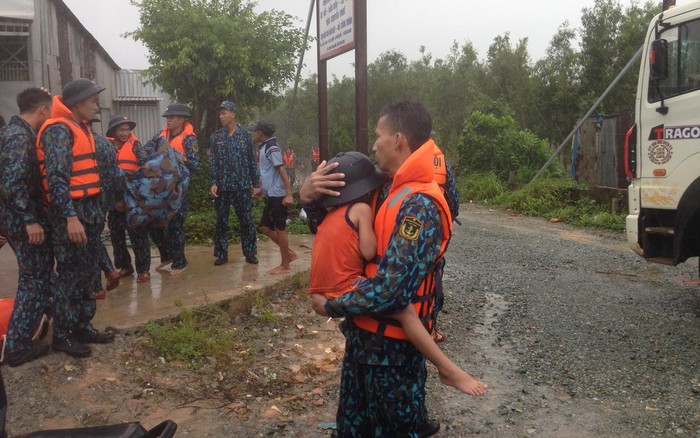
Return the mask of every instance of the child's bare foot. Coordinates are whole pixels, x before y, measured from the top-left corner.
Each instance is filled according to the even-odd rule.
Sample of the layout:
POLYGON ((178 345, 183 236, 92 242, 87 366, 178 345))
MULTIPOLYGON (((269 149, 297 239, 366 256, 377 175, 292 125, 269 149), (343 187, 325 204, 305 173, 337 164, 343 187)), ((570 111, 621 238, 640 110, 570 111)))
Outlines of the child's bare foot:
POLYGON ((156 266, 156 269, 161 269, 172 263, 172 260, 167 260, 169 261, 164 261, 160 263, 160 264, 156 266))
POLYGON ((440 379, 443 384, 454 387, 462 392, 466 394, 475 396, 478 395, 483 395, 486 391, 488 386, 482 382, 475 379, 464 371, 460 370, 452 375, 447 375, 440 373, 439 374, 440 379))
POLYGON ((181 275, 186 269, 186 267, 182 267, 184 268, 174 269, 172 269, 169 275, 173 277, 176 277, 181 275))
POLYGON ((139 273, 137 277, 137 283, 144 283, 150 281, 150 274, 147 272, 142 272, 144 273, 139 273))
POLYGON ((295 260, 297 260, 299 258, 298 254, 290 249, 288 255, 289 253, 289 261, 292 262, 295 260))
POLYGON ((286 274, 291 272, 291 269, 288 267, 284 268, 286 267, 280 265, 280 266, 277 267, 267 272, 267 275, 279 275, 286 274))

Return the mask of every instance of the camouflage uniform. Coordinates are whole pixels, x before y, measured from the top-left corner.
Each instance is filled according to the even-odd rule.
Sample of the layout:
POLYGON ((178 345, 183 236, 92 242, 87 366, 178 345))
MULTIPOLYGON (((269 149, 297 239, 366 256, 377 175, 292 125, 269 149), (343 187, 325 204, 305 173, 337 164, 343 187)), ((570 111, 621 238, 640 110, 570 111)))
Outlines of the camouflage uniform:
POLYGON ((100 224, 104 222, 101 199, 99 195, 72 200, 69 191, 73 160, 73 136, 69 128, 59 123, 50 126, 44 131, 40 140, 44 147, 46 172, 51 202, 49 214, 52 232, 52 242, 58 276, 54 296, 54 338, 66 338, 77 328, 91 328, 90 320, 94 317, 96 308, 92 290, 95 270, 98 262, 95 257, 100 224), (67 232, 67 217, 77 216, 84 227, 88 241, 86 245, 72 243, 67 232))
POLYGON ((216 185, 218 197, 214 200, 217 216, 214 252, 216 258, 228 259, 228 220, 231 206, 233 205, 238 221, 241 238, 242 251, 246 258, 253 257, 257 255, 255 225, 252 215, 253 200, 251 190, 260 187, 260 173, 257 164, 250 134, 238 125, 233 135, 229 135, 227 128, 222 128, 211 135, 209 154, 210 158, 210 173, 211 185, 216 185))
MULTIPOLYGON (((156 237, 154 240, 158 246, 159 239, 166 249, 168 255, 172 256, 172 269, 181 269, 186 267, 188 263, 186 259, 184 251, 185 245, 184 224, 188 210, 188 204, 185 197, 179 210, 172 216, 162 237, 156 237)), ((199 157, 197 139, 193 134, 185 138, 183 142, 185 164, 191 175, 199 169, 199 157)), ((158 135, 157 135, 147 143, 147 148, 151 148, 155 150, 158 143, 158 135)), ((161 252, 161 259, 164 257, 161 252)))
MULTIPOLYGON (((117 199, 124 197, 121 193, 121 175, 117 166, 116 155, 116 150, 110 141, 99 135, 93 130, 92 132, 95 139, 95 150, 101 189, 100 198, 101 207, 103 215, 112 210, 117 199)), ((96 272, 93 274, 92 291, 99 291, 103 289, 101 281, 100 269, 107 276, 115 270, 106 248, 101 238, 102 232, 104 231, 105 221, 103 220, 97 226, 98 235, 94 242, 94 249, 98 257, 98 264, 96 272)), ((113 226, 110 224, 110 234, 113 226)))
POLYGON ((36 151, 36 131, 19 116, 13 116, 7 125, 0 130, 0 234, 7 238, 16 255, 19 268, 18 288, 11 319, 8 327, 7 348, 11 352, 31 348, 31 339, 40 322, 42 316, 50 306, 51 281, 53 264, 53 255, 50 242, 51 238, 47 213, 44 208, 44 196, 36 151), (39 245, 29 245, 25 226, 34 223, 41 225, 45 232, 44 244, 39 245))
MULTIPOLYGON (((340 326, 346 338, 337 420, 338 437, 418 437, 417 431, 428 422, 425 400, 426 360, 410 342, 397 340, 372 333, 358 328, 349 317, 340 326)), ((428 272, 431 262, 439 256, 442 239, 442 226, 437 208, 430 198, 422 194, 415 194, 406 198, 397 216, 396 224, 401 224, 404 217, 412 216, 423 224, 418 238, 414 240, 405 239, 398 234, 399 226, 395 226, 385 255, 374 277, 364 281, 354 290, 326 303, 326 312, 333 317, 360 315, 387 315, 398 312, 407 306, 428 272)), ((389 192, 386 186, 382 198, 389 192)))
MULTIPOLYGON (((127 247, 126 237, 127 231, 134 252, 136 271, 138 273, 149 272, 150 268, 150 245, 148 239, 148 234, 144 231, 130 230, 127 225, 126 216, 126 211, 118 211, 114 209, 114 201, 109 210, 108 223, 114 258, 114 264, 117 269, 133 269, 131 257, 127 247)), ((133 150, 140 166, 144 165, 147 161, 152 152, 138 141, 134 141, 133 150)), ((116 200, 124 200, 124 195, 122 185, 122 180, 124 171, 120 170, 119 189, 116 200)), ((116 158, 117 151, 114 144, 110 143, 115 151, 115 165, 117 165, 116 158)))

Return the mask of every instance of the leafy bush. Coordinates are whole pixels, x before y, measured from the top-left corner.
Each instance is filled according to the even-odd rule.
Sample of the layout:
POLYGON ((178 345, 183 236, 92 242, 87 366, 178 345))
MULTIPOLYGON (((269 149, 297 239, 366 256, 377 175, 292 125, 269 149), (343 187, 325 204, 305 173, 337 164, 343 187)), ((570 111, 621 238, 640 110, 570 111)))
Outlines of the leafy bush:
POLYGON ((506 192, 507 188, 504 182, 493 172, 488 172, 484 173, 477 173, 466 175, 460 175, 457 180, 458 190, 460 194, 460 198, 463 202, 470 201, 482 202, 486 200, 490 200, 499 196, 506 192))
POLYGON ((160 356, 169 361, 184 361, 196 366, 204 359, 212 357, 219 363, 223 364, 227 363, 226 359, 234 344, 235 334, 231 329, 231 325, 225 312, 218 307, 211 307, 193 310, 189 308, 182 307, 178 321, 160 324, 152 321, 146 324, 147 344, 155 350, 160 356))
POLYGON ((525 130, 519 130, 515 119, 509 115, 498 116, 493 114, 487 114, 480 111, 474 111, 468 117, 464 127, 458 148, 459 152, 459 169, 462 174, 493 172, 503 181, 508 181, 512 172, 515 176, 517 183, 524 183, 530 181, 538 169, 545 163, 549 156, 549 152, 546 146, 546 141, 538 139, 532 132, 525 130))
POLYGON ((625 214, 612 214, 607 206, 596 202, 589 198, 580 196, 584 189, 571 180, 561 179, 544 179, 534 181, 513 192, 505 193, 497 197, 494 202, 515 212, 549 219, 558 218, 567 223, 590 228, 602 228, 620 231, 625 229, 625 214))

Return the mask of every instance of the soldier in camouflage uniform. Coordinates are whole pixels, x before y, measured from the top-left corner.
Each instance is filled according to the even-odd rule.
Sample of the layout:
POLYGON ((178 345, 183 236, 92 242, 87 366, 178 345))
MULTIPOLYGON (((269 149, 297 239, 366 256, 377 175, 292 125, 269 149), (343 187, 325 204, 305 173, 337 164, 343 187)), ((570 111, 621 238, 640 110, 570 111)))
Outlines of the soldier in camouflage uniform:
MULTIPOLYGON (((120 269, 119 274, 120 278, 129 275, 134 272, 130 255, 127 248, 126 237, 127 231, 134 253, 137 276, 137 283, 147 282, 150 278, 150 245, 147 232, 128 229, 126 219, 126 205, 121 191, 118 200, 109 212, 108 221, 116 268, 120 269)), ((137 124, 123 115, 117 115, 110 120, 106 135, 113 143, 117 156, 117 164, 121 172, 132 174, 147 162, 152 152, 148 150, 143 146, 132 132, 137 124)))
MULTIPOLYGON (((378 250, 386 248, 373 276, 359 283, 356 289, 338 298, 326 301, 319 293, 312 296, 314 311, 325 316, 346 317, 341 328, 347 340, 341 378, 340 399, 337 415, 338 437, 428 437, 438 432, 440 423, 428 419, 425 403, 426 360, 409 342, 391 337, 385 328, 393 323, 386 317, 421 301, 431 310, 434 300, 434 287, 428 279, 434 278, 430 271, 440 259, 449 238, 449 208, 433 179, 430 117, 422 104, 415 102, 399 102, 386 107, 380 115, 376 130, 377 138, 373 148, 379 167, 391 176, 392 180, 379 195, 378 218, 391 217, 390 210, 397 212, 393 223, 377 220, 375 230, 378 237, 378 250), (435 185, 426 192, 407 190, 429 184, 435 185), (367 319, 379 324, 373 330, 367 328, 367 319), (427 295, 417 296, 422 288, 427 295), (423 297, 432 299, 423 302, 423 297)), ((306 186, 318 183, 317 175, 312 175, 306 186)), ((309 202, 308 195, 302 194, 302 201, 309 202)), ((420 317, 429 319, 431 315, 418 313, 420 317)), ((322 183, 323 188, 333 187, 322 183)))
MULTIPOLYGON (((121 179, 116 160, 116 151, 110 141, 97 134, 93 128, 92 133, 95 140, 96 157, 101 191, 101 208, 104 215, 114 207, 117 199, 122 198, 121 179)), ((93 276, 93 296, 97 299, 104 299, 106 295, 105 290, 110 291, 119 286, 120 273, 116 271, 101 237, 104 230, 105 223, 103 219, 97 228, 98 237, 92 241, 95 245, 94 250, 98 257, 98 263, 96 271, 93 276), (102 288, 101 272, 104 272, 107 282, 106 288, 102 288)), ((100 119, 94 118, 91 123, 100 122, 100 119)))
POLYGON ((18 288, 7 335, 5 362, 11 366, 17 366, 46 354, 48 346, 32 346, 32 337, 39 325, 44 312, 50 307, 50 286, 53 267, 53 256, 50 243, 50 231, 47 213, 44 208, 44 197, 36 152, 36 132, 51 113, 51 96, 44 90, 37 88, 29 88, 20 93, 16 98, 21 115, 12 117, 7 125, 0 130, 0 234, 6 236, 17 257, 19 272, 18 288))
MULTIPOLYGON (((193 126, 187 119, 191 117, 189 110, 184 105, 177 103, 171 103, 163 114, 167 121, 162 131, 147 143, 147 148, 155 150, 160 138, 166 139, 174 150, 181 155, 187 168, 191 174, 197 171, 199 167, 199 157, 197 140, 193 126)), ((160 241, 166 245, 169 253, 172 257, 171 276, 178 276, 184 271, 188 263, 184 254, 185 244, 184 225, 188 208, 186 197, 181 207, 170 220, 165 235, 165 239, 160 241)), ((157 245, 159 239, 155 239, 157 245)))
POLYGON ((52 348, 75 357, 86 357, 92 353, 88 343, 107 343, 113 341, 113 333, 99 332, 91 324, 96 308, 91 288, 97 261, 93 252, 96 247, 95 239, 99 239, 99 227, 104 218, 101 207, 99 179, 95 154, 95 141, 88 122, 99 110, 99 93, 106 89, 87 79, 79 78, 64 85, 62 97, 57 96, 53 99, 51 119, 47 120, 41 128, 37 150, 44 186, 50 201, 49 210, 53 246, 58 277, 54 297, 54 328, 52 348))
POLYGON ((212 134, 209 147, 211 185, 210 192, 214 199, 217 217, 214 253, 215 265, 222 265, 228 261, 228 219, 231 206, 233 206, 238 220, 243 254, 247 263, 257 264, 256 230, 252 214, 253 197, 259 197, 262 193, 260 186, 260 173, 257 165, 250 134, 236 123, 237 108, 232 101, 224 101, 218 108, 220 122, 224 127, 212 134))

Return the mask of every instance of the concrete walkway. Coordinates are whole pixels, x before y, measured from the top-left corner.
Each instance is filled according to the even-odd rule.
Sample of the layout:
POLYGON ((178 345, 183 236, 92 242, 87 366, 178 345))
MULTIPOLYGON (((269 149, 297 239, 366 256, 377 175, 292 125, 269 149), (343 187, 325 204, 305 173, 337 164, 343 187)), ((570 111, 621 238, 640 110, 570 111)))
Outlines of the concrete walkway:
MULTIPOLYGON (((289 235, 290 246, 300 257, 292 263, 292 274, 273 276, 264 273, 280 264, 280 255, 278 247, 268 239, 258 241, 258 265, 246 264, 238 243, 229 246, 229 262, 221 266, 214 266, 213 248, 207 247, 186 247, 186 254, 189 264, 186 271, 179 277, 169 277, 169 270, 156 271, 155 267, 159 263, 158 252, 154 248, 150 282, 138 285, 134 276, 123 278, 118 288, 107 293, 106 299, 97 301, 97 313, 93 321, 96 328, 103 329, 108 326, 126 328, 143 324, 151 320, 179 314, 179 309, 175 304, 176 300, 188 307, 209 303, 214 303, 274 284, 298 272, 308 271, 310 264, 310 251, 313 239, 312 235, 289 235)), ((8 244, 0 249, 0 298, 14 297, 17 285, 17 266, 15 256, 8 244)))

